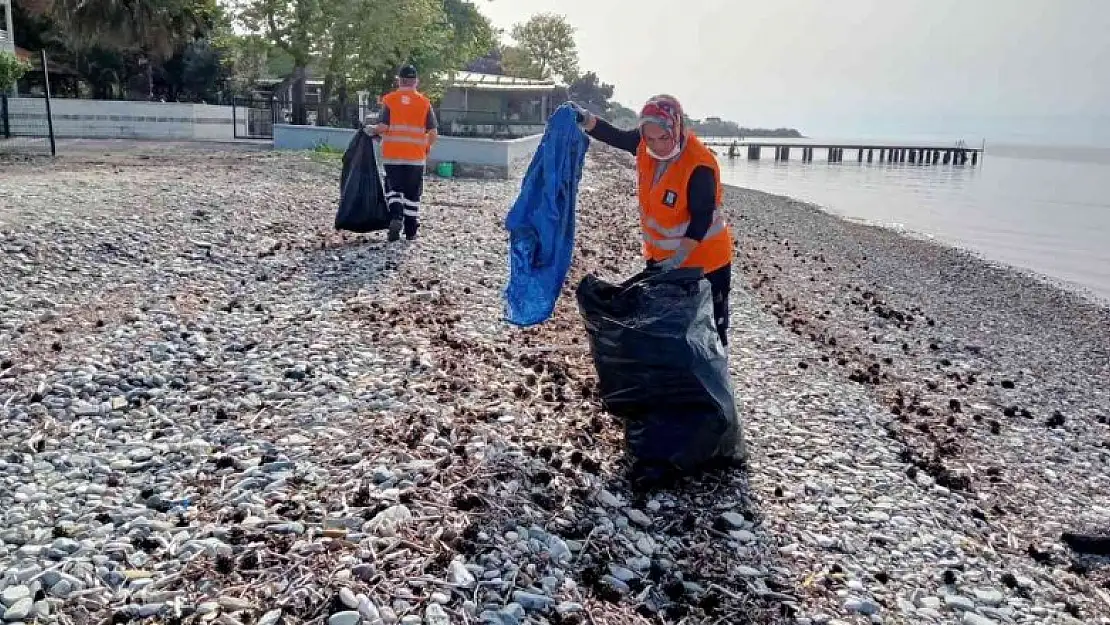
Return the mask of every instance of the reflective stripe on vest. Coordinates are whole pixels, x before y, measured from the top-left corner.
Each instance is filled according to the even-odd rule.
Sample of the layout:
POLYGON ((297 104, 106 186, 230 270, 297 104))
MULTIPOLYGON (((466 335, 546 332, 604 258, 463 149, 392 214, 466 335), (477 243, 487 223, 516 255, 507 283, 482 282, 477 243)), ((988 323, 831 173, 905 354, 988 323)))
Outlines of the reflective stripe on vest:
POLYGON ((388 94, 383 99, 383 104, 389 109, 390 117, 387 128, 382 137, 381 151, 383 164, 410 165, 425 165, 428 148, 427 130, 425 124, 431 104, 423 94, 411 89, 401 89, 388 94))
MULTIPOLYGON (((688 221, 670 230, 670 234, 656 237, 650 230, 644 228, 643 241, 648 244, 657 246, 663 250, 672 251, 678 250, 682 240, 689 225, 688 221)), ((715 214, 712 224, 705 234, 703 241, 726 231, 726 225, 720 214, 715 214)), ((653 221, 649 216, 648 221, 648 228, 662 232, 663 227, 649 225, 653 221)))

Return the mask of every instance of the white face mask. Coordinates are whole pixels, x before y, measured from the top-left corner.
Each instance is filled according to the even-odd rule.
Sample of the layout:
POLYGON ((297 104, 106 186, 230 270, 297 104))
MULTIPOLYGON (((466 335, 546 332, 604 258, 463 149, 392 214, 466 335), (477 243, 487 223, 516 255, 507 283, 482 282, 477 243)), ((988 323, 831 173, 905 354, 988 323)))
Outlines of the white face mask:
POLYGON ((681 149, 680 143, 676 141, 670 153, 666 155, 659 155, 653 151, 650 147, 646 148, 649 155, 654 159, 662 161, 668 161, 676 157, 680 153, 681 149))

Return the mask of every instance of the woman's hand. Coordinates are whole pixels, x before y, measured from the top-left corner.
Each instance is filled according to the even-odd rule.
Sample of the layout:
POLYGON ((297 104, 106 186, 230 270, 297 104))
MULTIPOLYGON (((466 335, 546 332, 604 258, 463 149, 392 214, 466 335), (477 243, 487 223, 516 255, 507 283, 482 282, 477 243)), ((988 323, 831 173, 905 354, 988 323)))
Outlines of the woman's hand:
POLYGON ((659 268, 666 271, 679 268, 686 260, 697 246, 699 242, 696 240, 688 238, 683 238, 680 243, 679 248, 673 256, 657 264, 659 268))
POLYGON ((574 110, 577 116, 577 122, 582 129, 587 132, 592 131, 596 123, 596 118, 594 115, 577 103, 572 101, 568 101, 568 104, 572 110, 574 110))

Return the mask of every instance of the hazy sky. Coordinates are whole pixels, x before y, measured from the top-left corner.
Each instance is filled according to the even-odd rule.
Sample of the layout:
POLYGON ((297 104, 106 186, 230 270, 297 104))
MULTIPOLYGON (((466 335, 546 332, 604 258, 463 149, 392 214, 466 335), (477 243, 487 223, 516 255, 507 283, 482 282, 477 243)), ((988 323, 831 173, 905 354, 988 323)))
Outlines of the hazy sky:
POLYGON ((603 80, 616 85, 616 99, 635 109, 652 93, 667 92, 677 96, 693 117, 719 115, 752 126, 796 126, 808 135, 827 137, 872 136, 1044 141, 1056 138, 1075 143, 1110 142, 1110 0, 572 0, 477 0, 480 9, 504 29, 538 11, 564 14, 576 29, 582 69, 597 71, 603 80))

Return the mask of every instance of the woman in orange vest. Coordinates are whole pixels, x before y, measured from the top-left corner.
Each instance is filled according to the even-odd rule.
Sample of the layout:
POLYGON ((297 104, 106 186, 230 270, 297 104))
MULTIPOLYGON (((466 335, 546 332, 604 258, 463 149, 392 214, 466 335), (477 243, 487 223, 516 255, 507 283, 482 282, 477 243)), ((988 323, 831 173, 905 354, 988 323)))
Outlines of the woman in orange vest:
POLYGON ((636 162, 643 250, 648 266, 663 268, 701 268, 712 288, 715 321, 722 344, 728 345, 727 332, 729 324, 729 295, 731 283, 732 235, 720 209, 723 192, 717 161, 713 153, 685 128, 682 108, 674 96, 660 95, 650 99, 641 110, 638 128, 628 130, 618 129, 574 103, 581 126, 591 137, 634 155, 636 162))

